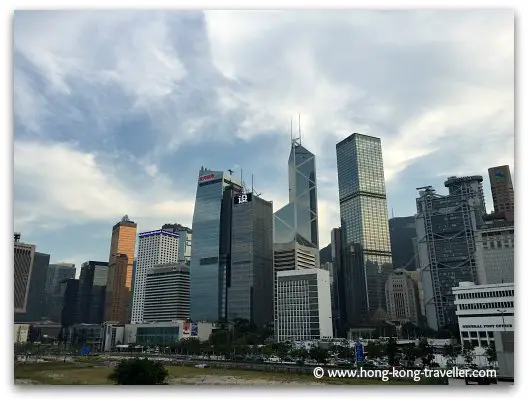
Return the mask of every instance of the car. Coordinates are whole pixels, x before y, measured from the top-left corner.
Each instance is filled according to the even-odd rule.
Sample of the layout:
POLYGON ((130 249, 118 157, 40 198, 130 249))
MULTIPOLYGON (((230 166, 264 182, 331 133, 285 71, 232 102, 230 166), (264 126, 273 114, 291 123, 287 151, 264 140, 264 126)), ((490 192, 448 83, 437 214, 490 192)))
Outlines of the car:
POLYGON ((477 383, 479 385, 484 385, 497 384, 497 378, 493 377, 481 376, 466 376, 465 379, 465 384, 468 385, 473 382, 477 383))
POLYGON ((208 368, 208 365, 206 364, 197 364, 193 367, 198 368, 208 368))

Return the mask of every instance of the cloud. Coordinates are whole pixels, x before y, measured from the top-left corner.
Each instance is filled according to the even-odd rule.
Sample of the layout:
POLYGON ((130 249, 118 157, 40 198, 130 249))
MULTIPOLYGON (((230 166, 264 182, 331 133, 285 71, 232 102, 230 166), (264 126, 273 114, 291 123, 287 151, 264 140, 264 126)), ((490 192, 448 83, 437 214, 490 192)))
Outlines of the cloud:
POLYGON ((16 12, 14 27, 15 182, 15 215, 18 225, 38 224, 40 229, 61 225, 61 221, 114 220, 125 213, 152 222, 181 216, 189 226, 196 172, 201 164, 220 170, 238 165, 254 173, 258 190, 279 209, 288 201, 287 164, 291 116, 295 133, 300 112, 303 144, 317 156, 321 246, 329 241, 331 228, 339 225, 335 143, 355 131, 382 138, 389 205, 402 214, 413 214, 415 187, 438 180, 442 174, 486 174, 486 168, 500 161, 513 165, 514 107, 514 16, 511 10, 403 11, 316 11, 96 12, 16 12), (43 208, 32 208, 37 200, 43 208))
POLYGON ((107 158, 95 154, 82 152, 67 144, 44 144, 36 142, 15 141, 15 227, 23 231, 30 231, 36 228, 60 228, 68 225, 95 221, 111 223, 126 214, 146 228, 150 225, 159 226, 169 219, 178 219, 186 223, 191 224, 194 201, 188 193, 176 200, 171 192, 171 181, 162 175, 152 178, 125 167, 120 168, 108 162, 107 158), (125 176, 133 176, 134 180, 125 179, 125 176))

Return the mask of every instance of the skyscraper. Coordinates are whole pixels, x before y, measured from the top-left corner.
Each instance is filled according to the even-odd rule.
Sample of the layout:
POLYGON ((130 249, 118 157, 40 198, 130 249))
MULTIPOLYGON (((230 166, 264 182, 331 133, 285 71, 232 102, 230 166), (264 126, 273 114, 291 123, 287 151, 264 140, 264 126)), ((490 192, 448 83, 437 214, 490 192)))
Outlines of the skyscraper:
POLYGON ((292 139, 291 151, 288 162, 289 184, 289 203, 276 212, 274 216, 274 243, 288 243, 292 241, 304 246, 317 249, 319 255, 318 220, 315 156, 302 145, 300 139, 292 139))
POLYGON ((41 321, 45 314, 46 291, 45 287, 49 265, 50 254, 35 252, 33 262, 30 279, 26 313, 20 314, 15 314, 15 322, 24 322, 41 321))
POLYGON ((343 258, 343 275, 350 279, 349 285, 345 285, 345 303, 347 307, 347 321, 349 326, 374 314, 381 316, 386 309, 384 286, 387 277, 392 270, 392 258, 389 233, 386 195, 383 164, 381 142, 380 138, 355 133, 340 142, 336 146, 343 258), (349 289, 350 285, 357 289, 349 289))
POLYGON ((104 319, 105 298, 108 275, 108 262, 90 261, 82 263, 79 279, 79 323, 94 324, 102 323, 104 319))
POLYGON ((335 332, 337 337, 346 337, 344 322, 346 321, 346 310, 344 288, 343 265, 343 253, 341 239, 341 228, 334 228, 331 232, 331 254, 333 275, 331 292, 333 296, 332 314, 335 332))
POLYGON ((62 311, 64 300, 64 294, 66 290, 66 280, 75 278, 76 272, 75 264, 69 263, 57 263, 49 265, 45 287, 46 300, 45 317, 49 320, 57 323, 61 322, 62 311))
POLYGON ((179 235, 178 255, 178 262, 190 263, 192 242, 192 229, 176 223, 177 224, 166 224, 162 226, 162 230, 166 230, 171 231, 179 235))
POLYGON ((389 225, 391 248, 394 268, 403 268, 406 270, 415 270, 416 268, 415 250, 413 240, 416 236, 415 216, 410 216, 406 217, 394 217, 389 219, 389 225))
POLYGON ((79 280, 74 278, 63 281, 65 290, 63 298, 61 316, 61 321, 60 321, 62 328, 67 328, 71 326, 80 322, 79 313, 79 280))
POLYGON ((514 193, 513 184, 510 172, 509 165, 501 166, 489 168, 488 171, 494 207, 494 212, 504 212, 505 218, 509 221, 514 221, 514 193))
POLYGON ((315 156, 302 145, 299 130, 299 138, 292 138, 290 155, 288 160, 289 192, 289 203, 274 213, 274 316, 275 336, 277 340, 311 338, 319 338, 333 335, 329 272, 320 268, 316 169, 315 156), (300 316, 295 313, 295 305, 290 307, 290 303, 301 304, 304 310, 300 316), (302 320, 313 321, 313 326, 301 325, 302 320), (296 324, 289 323, 296 314, 296 324), (292 290, 296 292, 295 296, 286 295, 292 290), (310 305, 304 303, 311 299, 310 305))
POLYGON ((129 323, 131 312, 131 291, 137 226, 133 221, 129 220, 128 216, 124 216, 120 222, 116 223, 113 227, 109 258, 109 264, 105 303, 105 321, 112 322, 117 322, 123 324, 129 323))
POLYGON ((438 195, 432 187, 419 188, 419 196, 416 200, 417 206, 416 225, 419 259, 423 291, 424 307, 428 327, 436 330, 457 323, 456 311, 451 287, 457 287, 460 282, 477 282, 477 276, 475 233, 476 229, 482 225, 484 213, 486 212, 482 187, 483 176, 460 177, 449 177, 444 184, 449 190, 449 195, 438 195))
POLYGON ((264 200, 253 193, 235 194, 232 216, 231 267, 228 286, 228 317, 230 321, 239 318, 246 319, 250 322, 260 327, 267 325, 273 320, 273 206, 272 202, 264 200))
POLYGON ((14 313, 26 313, 30 282, 31 272, 33 265, 35 250, 35 245, 25 244, 19 242, 19 238, 15 234, 14 253, 14 313))
POLYGON ((145 294, 145 289, 148 270, 156 265, 166 263, 177 263, 178 259, 179 235, 171 231, 162 229, 153 231, 143 232, 138 235, 139 241, 137 263, 134 282, 133 301, 131 323, 139 323, 143 322, 143 313, 145 294))
POLYGON ((189 319, 189 266, 182 263, 167 263, 156 265, 148 269, 146 275, 146 282, 144 295, 143 316, 143 321, 160 321, 158 322, 189 319))
POLYGON ((242 192, 242 185, 232 176, 221 171, 212 171, 202 167, 199 172, 192 226, 193 230, 193 242, 190 271, 190 304, 191 320, 196 321, 205 321, 216 322, 225 320, 227 316, 227 283, 231 268, 231 231, 233 198, 235 194, 242 192))

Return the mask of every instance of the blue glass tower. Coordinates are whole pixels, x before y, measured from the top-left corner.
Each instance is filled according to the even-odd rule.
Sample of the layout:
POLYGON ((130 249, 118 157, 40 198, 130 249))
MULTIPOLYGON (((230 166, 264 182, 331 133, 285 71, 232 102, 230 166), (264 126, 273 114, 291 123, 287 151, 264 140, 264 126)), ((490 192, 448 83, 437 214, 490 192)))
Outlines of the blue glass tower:
POLYGON ((230 272, 231 228, 232 202, 234 194, 241 192, 242 187, 238 181, 221 171, 213 171, 202 168, 199 173, 193 219, 193 245, 191 254, 190 277, 190 313, 192 321, 201 321, 216 322, 225 320, 227 316, 227 290, 230 272))
POLYGON ((316 185, 316 175, 315 156, 309 151, 301 145, 300 139, 292 139, 292 143, 291 150, 288 162, 289 182, 289 203, 275 213, 274 223, 275 227, 274 234, 275 236, 274 243, 288 243, 294 241, 300 245, 312 248, 319 249, 318 228, 317 194, 316 185))

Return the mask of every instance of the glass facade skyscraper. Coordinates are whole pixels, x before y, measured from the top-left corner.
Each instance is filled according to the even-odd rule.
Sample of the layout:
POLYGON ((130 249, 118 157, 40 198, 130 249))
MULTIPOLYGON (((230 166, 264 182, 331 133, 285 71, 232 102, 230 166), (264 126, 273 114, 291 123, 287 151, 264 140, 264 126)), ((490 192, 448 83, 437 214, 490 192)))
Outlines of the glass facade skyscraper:
POLYGON ((108 276, 108 262, 92 261, 82 263, 79 279, 79 319, 80 323, 95 324, 102 323, 104 318, 104 314, 106 287, 108 276))
POLYGON ((318 228, 318 221, 317 200, 315 155, 302 146, 299 140, 293 140, 288 163, 289 181, 289 203, 275 213, 274 226, 275 224, 275 243, 287 243, 294 240, 301 245, 319 249, 318 228))
POLYGON ((364 300, 351 304, 347 302, 346 306, 355 307, 353 312, 347 312, 348 325, 368 313, 370 318, 374 313, 382 314, 386 309, 384 286, 387 276, 392 270, 392 263, 383 162, 382 157, 381 140, 375 137, 354 133, 336 145, 341 225, 341 233, 344 252, 351 264, 344 264, 344 269, 351 271, 348 277, 361 280, 355 286, 365 289, 353 292, 346 290, 347 298, 359 298, 364 300))
POLYGON ((235 179, 221 171, 213 171, 202 168, 199 173, 193 219, 193 246, 191 254, 190 277, 190 313, 192 321, 206 321, 215 322, 225 320, 227 313, 227 289, 230 270, 231 216, 233 195, 242 191, 242 187, 235 179))
POLYGON ((228 319, 231 321, 238 318, 246 319, 257 326, 261 327, 269 324, 273 319, 273 207, 272 202, 264 200, 252 193, 239 196, 235 196, 233 209, 231 255, 231 272, 228 293, 228 319))

